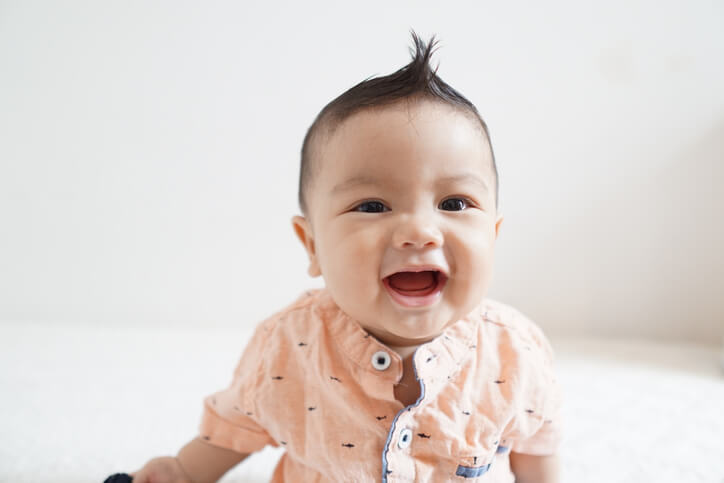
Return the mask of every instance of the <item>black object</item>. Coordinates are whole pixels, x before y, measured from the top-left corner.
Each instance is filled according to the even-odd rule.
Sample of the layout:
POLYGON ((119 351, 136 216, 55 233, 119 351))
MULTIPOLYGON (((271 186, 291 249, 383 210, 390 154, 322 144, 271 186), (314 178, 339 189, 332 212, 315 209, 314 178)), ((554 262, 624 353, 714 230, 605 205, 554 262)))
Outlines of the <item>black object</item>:
POLYGON ((103 482, 106 483, 131 483, 133 478, 129 475, 125 473, 118 473, 110 476, 103 482))

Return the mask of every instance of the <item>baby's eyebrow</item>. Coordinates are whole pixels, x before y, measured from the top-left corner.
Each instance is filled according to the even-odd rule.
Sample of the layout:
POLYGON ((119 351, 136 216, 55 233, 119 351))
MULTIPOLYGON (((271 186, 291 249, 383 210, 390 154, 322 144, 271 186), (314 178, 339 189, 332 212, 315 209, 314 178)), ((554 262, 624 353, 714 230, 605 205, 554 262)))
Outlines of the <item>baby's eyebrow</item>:
MULTIPOLYGON (((367 175, 359 175, 348 179, 338 184, 332 189, 331 193, 334 194, 360 186, 379 186, 385 183, 374 177, 367 175)), ((488 193, 489 189, 488 183, 482 178, 472 173, 466 173, 447 176, 437 179, 436 183, 440 185, 446 185, 458 183, 471 183, 477 185, 488 193)))
POLYGON ((376 186, 380 184, 378 179, 370 176, 362 175, 360 176, 356 176, 346 180, 336 185, 332 190, 332 194, 334 194, 359 186, 371 185, 376 186))
POLYGON ((448 176, 438 179, 439 184, 469 183, 475 184, 482 188, 485 192, 489 192, 489 186, 487 182, 482 178, 472 173, 462 174, 448 176))

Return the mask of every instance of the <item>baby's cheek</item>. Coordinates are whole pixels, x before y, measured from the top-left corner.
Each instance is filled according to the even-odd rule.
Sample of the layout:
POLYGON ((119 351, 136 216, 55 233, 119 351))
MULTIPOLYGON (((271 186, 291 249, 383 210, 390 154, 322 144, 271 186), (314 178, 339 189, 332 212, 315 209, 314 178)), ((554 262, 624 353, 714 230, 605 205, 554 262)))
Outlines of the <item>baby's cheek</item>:
POLYGON ((333 284, 340 286, 351 286, 355 290, 364 290, 371 281, 376 280, 380 269, 380 262, 381 258, 380 251, 377 247, 378 241, 372 236, 363 232, 358 232, 355 237, 351 236, 329 240, 323 248, 323 253, 320 253, 320 258, 323 262, 323 270, 328 285, 333 284))
MULTIPOLYGON (((344 257, 351 263, 361 265, 370 266, 376 263, 378 264, 384 250, 384 246, 378 233, 371 230, 359 230, 339 240, 335 249, 340 257, 344 257)), ((377 265, 374 269, 380 269, 377 265)))
MULTIPOLYGON (((455 295, 459 302, 470 297, 481 297, 481 291, 485 291, 491 277, 494 255, 494 251, 489 239, 479 233, 471 232, 468 237, 455 240, 458 246, 451 246, 454 263, 453 271, 454 277, 452 281, 457 286, 455 295)), ((450 246, 454 243, 451 239, 450 246)))

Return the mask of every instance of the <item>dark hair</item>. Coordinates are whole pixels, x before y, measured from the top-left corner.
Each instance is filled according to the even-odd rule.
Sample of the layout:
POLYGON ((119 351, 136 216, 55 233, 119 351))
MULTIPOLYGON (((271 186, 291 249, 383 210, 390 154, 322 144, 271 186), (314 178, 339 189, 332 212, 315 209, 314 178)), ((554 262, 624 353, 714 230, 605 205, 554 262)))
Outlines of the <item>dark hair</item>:
POLYGON ((426 45, 415 32, 411 31, 415 49, 410 49, 412 59, 410 63, 397 71, 386 76, 366 79, 349 89, 326 105, 320 112, 306 133, 302 147, 298 197, 301 210, 306 214, 306 207, 305 191, 312 178, 311 158, 313 146, 319 144, 320 130, 329 136, 345 120, 360 110, 391 104, 403 99, 439 101, 460 109, 472 115, 480 124, 490 146, 493 171, 495 175, 496 195, 496 207, 498 202, 498 173, 487 126, 474 105, 460 93, 442 80, 437 74, 437 66, 433 71, 429 63, 437 42, 434 35, 426 45))

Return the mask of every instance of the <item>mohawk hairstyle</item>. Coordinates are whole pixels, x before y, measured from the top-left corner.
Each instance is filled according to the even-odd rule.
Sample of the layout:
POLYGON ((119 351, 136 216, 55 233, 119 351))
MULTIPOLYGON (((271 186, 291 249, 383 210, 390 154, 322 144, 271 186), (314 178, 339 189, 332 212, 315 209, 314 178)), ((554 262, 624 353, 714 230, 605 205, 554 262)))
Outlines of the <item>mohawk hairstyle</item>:
POLYGON ((302 147, 298 199, 302 213, 307 214, 306 191, 313 177, 312 168, 315 146, 318 146, 322 134, 331 135, 344 120, 361 110, 388 105, 404 99, 438 101, 462 110, 477 120, 487 139, 490 148, 496 188, 495 199, 498 205, 498 172, 487 126, 474 105, 460 93, 442 80, 437 74, 438 67, 431 69, 430 60, 437 43, 434 34, 426 45, 415 32, 411 30, 414 48, 409 49, 412 57, 411 62, 397 71, 386 76, 366 79, 349 89, 333 100, 322 109, 306 133, 302 147))

